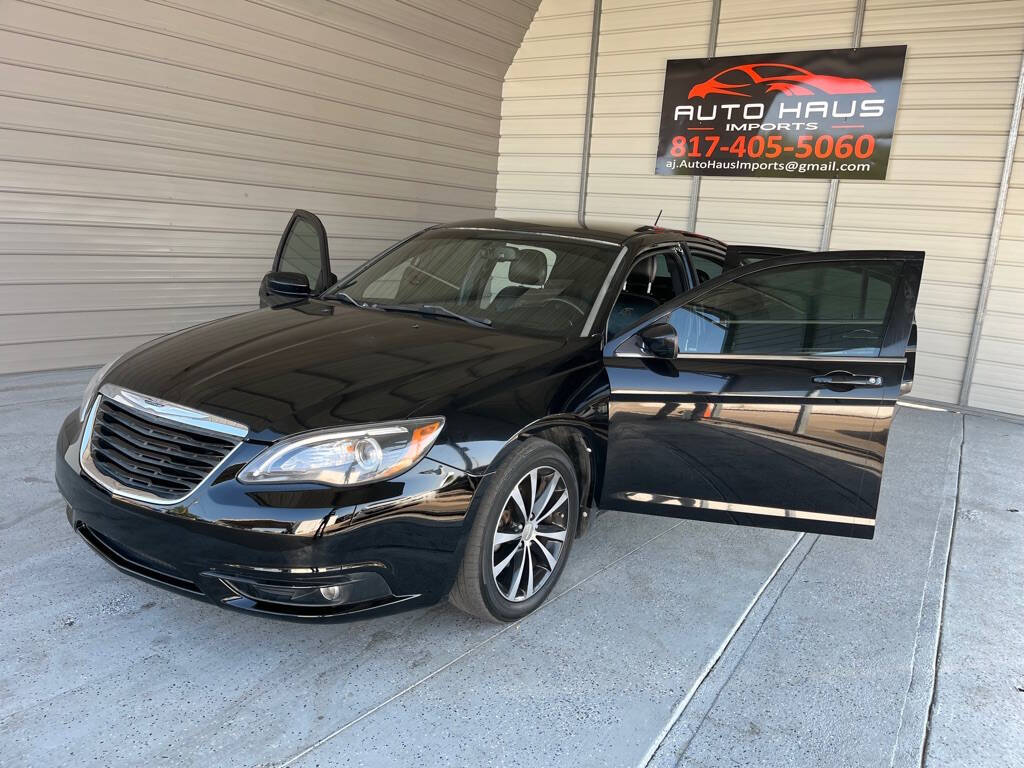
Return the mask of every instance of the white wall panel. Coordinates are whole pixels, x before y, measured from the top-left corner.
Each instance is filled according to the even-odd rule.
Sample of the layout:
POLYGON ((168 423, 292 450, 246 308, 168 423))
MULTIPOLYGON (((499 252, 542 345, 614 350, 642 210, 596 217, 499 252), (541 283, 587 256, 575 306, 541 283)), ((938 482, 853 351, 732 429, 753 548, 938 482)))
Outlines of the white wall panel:
MULTIPOLYGON (((959 392, 994 210, 1024 38, 1024 1, 868 0, 861 45, 908 44, 908 58, 893 150, 886 182, 840 182, 831 248, 923 248, 928 254, 919 308, 920 350, 915 395, 955 403, 959 392)), ((653 170, 666 59, 704 56, 711 3, 702 1, 605 0, 602 20, 587 218, 645 223, 663 208, 662 222, 685 228, 689 207, 690 179, 654 176, 653 170)), ((544 0, 508 73, 503 98, 497 203, 499 216, 559 215, 576 215, 592 3, 588 0, 544 0)), ((731 241, 816 249, 820 240, 829 182, 705 177, 701 187, 697 230, 731 241)), ((1024 150, 1019 150, 972 397, 972 405, 1024 413, 1024 343, 1024 150)), ((723 0, 716 52, 721 55, 850 46, 857 0, 723 0)))
POLYGON ((267 269, 290 210, 303 206, 321 215, 328 230, 335 271, 340 274, 412 231, 432 223, 493 213, 496 186, 500 98, 503 78, 536 8, 534 0, 338 0, 313 3, 297 0, 170 0, 0 0, 0 356, 0 372, 96 364, 154 335, 253 307, 259 278, 267 269))

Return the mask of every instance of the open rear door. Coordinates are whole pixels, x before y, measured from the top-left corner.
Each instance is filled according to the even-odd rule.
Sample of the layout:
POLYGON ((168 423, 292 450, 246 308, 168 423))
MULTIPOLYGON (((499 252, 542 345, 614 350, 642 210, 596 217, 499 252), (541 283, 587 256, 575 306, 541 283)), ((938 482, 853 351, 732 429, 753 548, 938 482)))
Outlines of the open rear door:
POLYGON ((607 508, 712 521, 870 538, 873 534, 887 440, 895 404, 904 377, 924 253, 876 251, 816 253, 776 258, 729 272, 694 289, 607 344, 604 359, 610 382, 608 459, 600 503, 607 508))

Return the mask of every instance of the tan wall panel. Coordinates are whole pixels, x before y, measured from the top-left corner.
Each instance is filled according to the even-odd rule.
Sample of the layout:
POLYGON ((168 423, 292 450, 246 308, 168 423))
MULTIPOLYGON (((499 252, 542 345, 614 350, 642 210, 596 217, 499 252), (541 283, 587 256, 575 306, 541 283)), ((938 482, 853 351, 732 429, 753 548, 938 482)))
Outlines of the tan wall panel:
POLYGON ((1021 388, 1021 370, 1020 365, 979 358, 972 387, 970 405, 991 410, 1014 413, 1024 413, 1024 392, 1021 388))
POLYGON ((18 345, 45 342, 73 341, 88 342, 101 338, 131 335, 156 336, 223 316, 237 313, 252 308, 248 302, 243 306, 219 302, 213 306, 175 307, 157 306, 153 308, 139 309, 132 308, 91 311, 57 311, 27 316, 32 322, 25 327, 25 316, 0 315, 0 339, 7 340, 20 333, 21 340, 18 345))
POLYGON ((16 124, 26 136, 22 145, 8 149, 21 154, 1 155, 14 161, 37 157, 80 166, 137 168, 137 163, 146 163, 144 169, 152 172, 255 181, 265 179, 276 166, 287 166, 310 186, 313 182, 312 174, 341 172, 374 180, 392 180, 408 171, 408 163, 400 153, 411 146, 420 153, 418 181, 478 189, 493 189, 495 170, 485 154, 461 153, 432 145, 404 145, 396 138, 379 136, 361 146, 358 137, 351 136, 351 148, 341 143, 345 137, 310 131, 310 135, 261 135, 245 130, 243 125, 214 127, 200 126, 157 117, 144 117, 97 109, 0 96, 0 112, 5 118, 3 125, 16 124), (211 163, 236 160, 234 175, 211 174, 211 163), (62 140, 71 138, 86 142, 87 151, 74 152, 65 148, 62 140), (49 136, 57 137, 48 156, 40 152, 49 136), (121 152, 134 152, 132 163, 125 163, 121 152))
POLYGON ((424 104, 401 97, 386 100, 381 93, 375 97, 375 107, 361 107, 350 99, 330 99, 321 94, 265 85, 146 60, 103 51, 21 35, 0 32, 0 46, 21 71, 4 84, 20 92, 41 72, 73 79, 79 98, 94 96, 99 103, 124 107, 133 96, 152 99, 155 94, 191 98, 194 108, 200 110, 208 104, 253 111, 255 117, 266 112, 300 116, 310 115, 323 125, 372 132, 386 125, 391 135, 420 136, 423 140, 450 144, 464 142, 467 147, 487 151, 497 122, 467 112, 460 115, 455 108, 440 106, 424 115, 417 116, 424 104), (77 60, 74 69, 52 63, 66 61, 70 58, 77 60))
POLYGON ((328 230, 334 271, 341 275, 396 240, 430 223, 490 215, 495 205, 502 80, 536 8, 533 0, 342 0, 314 7, 301 0, 217 0, 165 0, 154 4, 119 0, 4 0, 0 23, 0 227, 0 373, 97 364, 150 337, 255 306, 258 281, 267 269, 290 210, 300 206, 320 214, 328 230))
MULTIPOLYGON (((282 191, 289 191, 307 208, 324 214, 357 215, 380 213, 380 206, 374 199, 393 201, 394 207, 388 206, 390 216, 412 219, 414 210, 430 220, 489 214, 490 210, 479 202, 480 190, 451 187, 442 196, 436 186, 411 180, 390 179, 385 182, 353 176, 342 188, 332 192, 330 179, 303 189, 304 179, 264 177, 261 183, 247 183, 231 180, 230 172, 219 178, 195 178, 50 164, 0 161, 0 191, 59 195, 78 193, 141 200, 163 196, 189 204, 222 204, 238 206, 240 195, 248 209, 292 211, 291 203, 283 204, 282 191)), ((5 145, 4 137, 0 131, 0 146, 5 145)))
POLYGON ((165 0, 152 9, 149 4, 126 3, 121 0, 60 0, 62 6, 95 17, 130 23, 134 28, 169 32, 180 38, 200 41, 222 48, 247 51, 288 63, 322 61, 321 55, 337 56, 325 70, 339 75, 362 63, 377 71, 374 78, 385 78, 387 72, 410 74, 429 81, 464 88, 488 95, 493 93, 493 80, 502 73, 488 63, 484 68, 464 66, 461 55, 449 55, 430 38, 416 36, 392 24, 380 23, 361 29, 323 3, 319 16, 307 12, 309 4, 286 0, 254 3, 247 0, 220 0, 215 4, 199 0, 165 0))
MULTIPOLYGON (((388 71, 361 61, 318 50, 298 42, 269 37, 261 33, 220 25, 220 30, 205 28, 196 34, 194 14, 162 6, 150 10, 145 3, 119 7, 117 15, 97 14, 97 3, 78 1, 74 16, 57 8, 16 4, 5 20, 6 29, 16 29, 9 44, 20 47, 35 45, 36 41, 63 41, 129 56, 144 62, 161 62, 185 67, 192 71, 214 73, 230 78, 261 82, 271 86, 319 93, 324 98, 365 102, 372 89, 380 95, 371 101, 376 107, 379 96, 422 100, 418 87, 423 81, 412 72, 388 71), (121 28, 127 22, 134 26, 133 34, 111 37, 111 24, 121 28), (231 34, 226 46, 210 35, 213 31, 231 34)), ((493 96, 437 81, 434 102, 473 110, 491 120, 495 103, 493 96)))
POLYGON ((969 405, 1024 414, 1024 302, 1024 137, 1016 144, 1004 217, 980 341, 976 366, 969 397, 969 405))
MULTIPOLYGON (((192 307, 238 306, 243 308, 251 306, 253 293, 259 280, 234 278, 218 281, 210 278, 198 279, 175 279, 171 280, 109 283, 100 285, 58 284, 51 289, 50 296, 54 304, 64 312, 100 312, 114 305, 119 311, 130 310, 145 311, 192 307), (158 291, 159 299, 153 296, 158 291)), ((39 307, 20 285, 0 285, 0 317, 50 314, 52 310, 39 307)))

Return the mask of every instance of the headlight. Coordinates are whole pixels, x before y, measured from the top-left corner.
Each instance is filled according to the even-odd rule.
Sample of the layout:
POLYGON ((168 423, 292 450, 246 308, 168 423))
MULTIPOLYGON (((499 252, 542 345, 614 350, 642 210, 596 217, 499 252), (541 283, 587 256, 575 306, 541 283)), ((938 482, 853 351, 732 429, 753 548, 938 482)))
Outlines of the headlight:
POLYGON ((98 370, 89 381, 84 392, 83 399, 80 409, 80 421, 84 421, 102 383, 104 378, 109 371, 123 356, 123 354, 108 363, 98 370))
POLYGON ((269 447, 244 467, 237 477, 240 481, 250 483, 312 482, 340 486, 361 484, 393 477, 417 463, 430 448, 443 427, 444 420, 441 416, 398 422, 382 423, 347 429, 329 429, 306 433, 285 439, 269 447))

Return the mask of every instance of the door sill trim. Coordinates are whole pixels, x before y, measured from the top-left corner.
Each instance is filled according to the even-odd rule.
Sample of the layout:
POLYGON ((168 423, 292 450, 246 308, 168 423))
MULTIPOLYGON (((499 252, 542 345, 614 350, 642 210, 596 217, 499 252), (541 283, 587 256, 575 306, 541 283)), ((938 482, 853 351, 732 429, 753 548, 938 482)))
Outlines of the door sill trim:
POLYGON ((674 496, 635 491, 626 491, 619 496, 624 500, 636 503, 650 503, 685 508, 707 509, 723 512, 749 514, 862 526, 875 528, 876 519, 853 516, 739 503, 674 496))
POLYGON ((876 363, 891 363, 906 364, 906 357, 869 356, 819 355, 768 355, 746 354, 716 353, 679 353, 673 358, 660 358, 654 355, 631 351, 615 352, 614 357, 621 358, 635 358, 673 360, 710 360, 783 362, 876 363))

